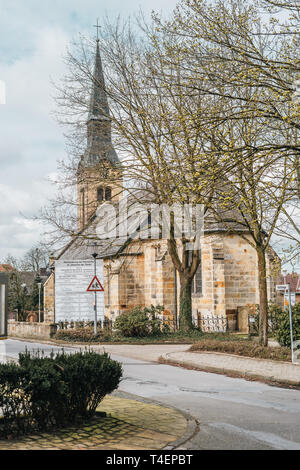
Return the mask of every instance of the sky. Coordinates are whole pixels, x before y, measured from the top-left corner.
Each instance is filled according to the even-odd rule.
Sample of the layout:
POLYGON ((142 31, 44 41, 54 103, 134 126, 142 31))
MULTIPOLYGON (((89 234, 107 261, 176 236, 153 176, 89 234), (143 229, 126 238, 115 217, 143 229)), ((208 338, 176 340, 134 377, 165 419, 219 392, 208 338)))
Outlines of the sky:
POLYGON ((49 181, 57 171, 57 161, 67 158, 62 128, 58 125, 53 116, 55 110, 53 81, 58 81, 65 73, 63 58, 67 47, 80 34, 93 38, 96 34, 94 26, 98 17, 100 22, 106 15, 112 19, 120 16, 125 18, 141 9, 148 15, 153 10, 168 14, 176 5, 176 0, 12 0, 0 0, 0 82, 5 83, 6 95, 6 104, 0 104, 0 262, 9 254, 19 257, 39 241, 43 230, 42 226, 29 218, 39 213, 40 208, 45 205, 55 189, 49 181))
POLYGON ((96 33, 94 26, 98 17, 100 22, 107 16, 112 19, 132 15, 142 9, 147 16, 153 10, 168 15, 176 6, 177 0, 22 0, 0 0, 0 103, 1 103, 1 84, 5 83, 6 93, 6 104, 0 104, 0 263, 9 254, 20 257, 41 239, 44 227, 32 219, 54 194, 55 187, 48 181, 56 175, 57 162, 67 158, 63 130, 56 122, 53 114, 55 110, 53 81, 57 82, 65 73, 63 58, 67 48, 79 34, 93 38, 96 33))

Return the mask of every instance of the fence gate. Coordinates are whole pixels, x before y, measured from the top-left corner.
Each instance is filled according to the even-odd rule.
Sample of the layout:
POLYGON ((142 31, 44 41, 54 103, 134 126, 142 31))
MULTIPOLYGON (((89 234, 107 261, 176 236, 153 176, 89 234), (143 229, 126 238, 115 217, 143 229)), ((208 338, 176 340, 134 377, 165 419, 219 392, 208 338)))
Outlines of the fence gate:
POLYGON ((8 283, 8 279, 7 274, 1 273, 0 274, 0 339, 5 338, 7 335, 7 321, 8 301, 7 297, 8 283))

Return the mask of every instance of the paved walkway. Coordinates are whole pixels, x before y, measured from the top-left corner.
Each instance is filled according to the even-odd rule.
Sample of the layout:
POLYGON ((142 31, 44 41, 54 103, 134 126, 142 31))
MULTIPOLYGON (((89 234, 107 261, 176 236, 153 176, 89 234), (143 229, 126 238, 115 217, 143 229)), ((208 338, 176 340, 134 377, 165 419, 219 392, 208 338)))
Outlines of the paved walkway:
POLYGON ((103 352, 104 351, 118 356, 141 360, 146 361, 155 362, 159 360, 160 356, 172 352, 182 352, 188 350, 191 346, 191 344, 160 344, 138 345, 128 344, 117 345, 119 344, 111 345, 107 345, 104 344, 100 345, 96 345, 90 346, 95 350, 103 352))
POLYGON ((128 399, 124 393, 105 398, 97 410, 101 412, 106 412, 106 417, 99 415, 85 425, 58 430, 53 433, 44 433, 27 436, 20 439, 0 440, 0 450, 158 450, 168 446, 172 448, 180 445, 180 441, 189 438, 192 431, 189 431, 188 420, 183 414, 175 409, 151 403, 141 399, 128 399))
POLYGON ((92 346, 97 350, 105 350, 112 354, 148 361, 159 361, 160 357, 169 362, 199 369, 210 372, 214 372, 262 380, 293 385, 300 385, 300 364, 294 364, 286 362, 243 357, 229 354, 209 352, 189 352, 190 345, 156 345, 120 345, 92 346))
POLYGON ((162 354, 162 358, 170 363, 179 364, 183 366, 191 367, 210 372, 215 372, 262 380, 261 379, 274 382, 300 386, 300 364, 293 364, 287 362, 250 358, 221 353, 207 352, 194 352, 182 351, 180 352, 170 352, 162 354))

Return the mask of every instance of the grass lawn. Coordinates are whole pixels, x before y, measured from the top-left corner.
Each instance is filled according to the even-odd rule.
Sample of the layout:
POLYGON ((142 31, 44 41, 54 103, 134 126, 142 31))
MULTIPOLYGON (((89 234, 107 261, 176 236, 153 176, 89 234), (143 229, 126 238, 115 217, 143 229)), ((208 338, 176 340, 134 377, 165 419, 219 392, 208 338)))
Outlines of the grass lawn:
POLYGON ((79 329, 64 329, 57 332, 53 339, 63 341, 78 343, 90 343, 97 344, 97 343, 128 344, 189 344, 201 341, 206 338, 214 339, 220 341, 237 341, 241 340, 241 335, 228 333, 203 333, 196 329, 189 333, 177 332, 171 332, 158 335, 149 335, 145 337, 124 337, 119 334, 101 330, 95 338, 93 328, 81 328, 79 329))
POLYGON ((251 357, 255 358, 268 359, 280 361, 291 361, 291 352, 290 348, 282 347, 264 347, 250 340, 242 339, 239 338, 235 341, 226 341, 228 340, 221 341, 218 339, 213 339, 205 337, 200 341, 193 344, 190 349, 191 352, 200 352, 211 351, 225 353, 235 354, 235 355, 251 357))

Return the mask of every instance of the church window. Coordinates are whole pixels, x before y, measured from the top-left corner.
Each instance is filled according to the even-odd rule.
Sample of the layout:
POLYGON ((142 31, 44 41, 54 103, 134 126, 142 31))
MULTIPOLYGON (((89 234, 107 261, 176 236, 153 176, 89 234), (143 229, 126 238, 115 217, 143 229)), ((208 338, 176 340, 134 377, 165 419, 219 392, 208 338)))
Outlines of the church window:
POLYGON ((80 202, 81 206, 81 213, 83 224, 85 223, 85 190, 83 189, 82 188, 80 192, 81 200, 80 202))
POLYGON ((102 201, 103 201, 104 192, 102 187, 100 187, 99 189, 98 187, 97 194, 97 200, 101 202, 102 201))
POLYGON ((107 187, 105 191, 105 199, 106 201, 110 201, 111 199, 112 194, 111 193, 111 188, 107 187))
MULTIPOLYGON (((200 253, 200 262, 196 272, 193 279, 192 284, 192 294, 202 294, 202 270, 201 255, 201 251, 200 253)), ((192 257, 192 251, 189 251, 189 255, 188 253, 189 259, 189 264, 191 263, 192 257)))
POLYGON ((197 269, 196 273, 194 277, 193 284, 193 293, 200 294, 202 294, 202 269, 201 260, 200 263, 197 269))

